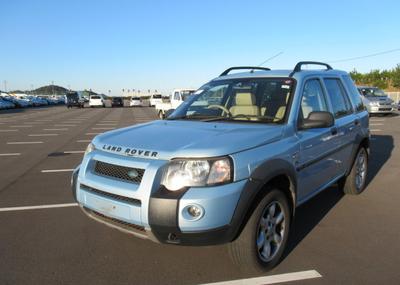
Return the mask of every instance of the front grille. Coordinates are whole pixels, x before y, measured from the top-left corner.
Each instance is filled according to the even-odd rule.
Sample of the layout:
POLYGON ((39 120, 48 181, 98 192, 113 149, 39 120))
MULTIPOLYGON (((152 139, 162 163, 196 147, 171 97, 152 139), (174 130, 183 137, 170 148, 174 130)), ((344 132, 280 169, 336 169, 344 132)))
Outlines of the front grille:
POLYGON ((86 191, 87 192, 91 193, 107 198, 111 198, 115 200, 126 202, 133 205, 140 206, 141 206, 141 201, 137 199, 127 197, 107 192, 102 191, 88 186, 83 184, 80 184, 80 188, 86 191))
POLYGON ((142 226, 141 226, 123 221, 121 220, 109 217, 102 214, 93 210, 89 209, 85 207, 85 211, 99 219, 105 222, 109 223, 118 227, 120 227, 129 231, 136 231, 145 232, 145 228, 142 226))
POLYGON ((391 108, 379 108, 379 111, 390 111, 393 109, 391 108))
POLYGON ((99 161, 96 161, 94 171, 98 174, 130 182, 140 184, 141 181, 143 177, 145 171, 144 169, 132 168, 123 166, 115 165, 99 161))

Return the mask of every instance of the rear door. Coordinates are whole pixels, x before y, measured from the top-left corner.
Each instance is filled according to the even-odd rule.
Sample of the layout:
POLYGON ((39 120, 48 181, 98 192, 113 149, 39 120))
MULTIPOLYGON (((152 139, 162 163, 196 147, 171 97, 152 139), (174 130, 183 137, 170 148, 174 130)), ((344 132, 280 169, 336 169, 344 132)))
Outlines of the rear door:
MULTIPOLYGON (((297 135, 300 142, 300 150, 297 162, 297 168, 299 183, 298 199, 300 203, 321 189, 337 175, 337 168, 334 151, 337 147, 336 133, 336 129, 334 128, 318 128, 302 130, 298 130, 297 135)), ((322 83, 319 78, 312 78, 305 81, 302 92, 302 96, 299 113, 299 122, 308 117, 311 112, 318 111, 330 111, 322 83)))
POLYGON ((335 126, 337 130, 337 135, 338 144, 335 157, 337 164, 339 174, 343 174, 346 170, 347 162, 352 153, 353 145, 356 139, 357 128, 359 128, 360 122, 358 118, 354 114, 352 105, 340 78, 324 78, 324 83, 335 119, 335 126))

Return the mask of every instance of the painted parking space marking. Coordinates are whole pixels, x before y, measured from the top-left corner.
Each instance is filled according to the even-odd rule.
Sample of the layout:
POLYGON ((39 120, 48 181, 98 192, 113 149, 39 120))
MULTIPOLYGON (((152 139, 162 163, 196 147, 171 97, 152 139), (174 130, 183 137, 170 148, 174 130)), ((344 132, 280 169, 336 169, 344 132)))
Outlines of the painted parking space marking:
POLYGON ((383 130, 380 129, 371 129, 372 132, 379 132, 383 130))
POLYGON ((65 131, 69 129, 67 128, 57 128, 53 129, 42 129, 45 131, 65 131))
POLYGON ((0 153, 0 156, 17 156, 21 155, 21 153, 0 153))
POLYGON ((117 123, 97 123, 96 126, 113 126, 117 125, 117 123))
POLYGON ((370 126, 379 126, 383 125, 383 123, 370 123, 370 126))
POLYGON ((34 137, 46 137, 53 136, 57 136, 60 134, 30 134, 27 136, 34 137))
POLYGON ((85 153, 85 150, 81 150, 83 151, 80 150, 78 151, 64 151, 65 154, 76 154, 85 153))
POLYGON ((9 127, 16 128, 20 128, 29 127, 33 127, 33 125, 13 125, 9 127))
POLYGON ((94 127, 91 129, 96 130, 111 130, 115 128, 110 127, 106 128, 108 127, 94 127))
POLYGON ((16 145, 31 144, 41 144, 44 142, 40 141, 32 141, 28 142, 7 142, 8 145, 16 145))
POLYGON ((51 173, 66 172, 71 172, 75 169, 49 169, 47 170, 41 170, 41 173, 51 173))
POLYGON ((8 130, 0 130, 0 132, 16 132, 20 130, 15 129, 10 129, 8 130))
POLYGON ((220 282, 201 284, 204 285, 260 285, 273 284, 285 282, 290 282, 311 279, 320 278, 323 276, 315 270, 307 270, 309 271, 304 271, 289 273, 259 277, 244 279, 233 280, 220 282))
POLYGON ((77 125, 67 124, 56 124, 53 126, 58 127, 74 127, 77 125))
POLYGON ((52 204, 46 205, 30 206, 12 207, 0 208, 0 212, 20 211, 44 209, 55 208, 56 208, 75 207, 79 205, 76 203, 66 203, 64 204, 52 204))
POLYGON ((100 132, 91 132, 89 133, 84 134, 86 135, 97 135, 102 133, 100 132))
POLYGON ((78 140, 75 142, 80 143, 88 143, 92 141, 90 140, 78 140))

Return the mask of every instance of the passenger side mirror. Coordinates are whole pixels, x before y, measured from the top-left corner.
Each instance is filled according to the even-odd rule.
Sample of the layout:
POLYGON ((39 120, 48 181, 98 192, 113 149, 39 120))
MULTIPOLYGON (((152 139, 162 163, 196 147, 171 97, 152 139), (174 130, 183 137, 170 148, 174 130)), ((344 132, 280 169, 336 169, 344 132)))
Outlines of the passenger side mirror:
POLYGON ((323 111, 314 111, 316 112, 311 112, 308 117, 301 122, 299 126, 299 129, 304 129, 323 128, 328 128, 333 126, 334 124, 334 119, 333 115, 329 112, 323 111))

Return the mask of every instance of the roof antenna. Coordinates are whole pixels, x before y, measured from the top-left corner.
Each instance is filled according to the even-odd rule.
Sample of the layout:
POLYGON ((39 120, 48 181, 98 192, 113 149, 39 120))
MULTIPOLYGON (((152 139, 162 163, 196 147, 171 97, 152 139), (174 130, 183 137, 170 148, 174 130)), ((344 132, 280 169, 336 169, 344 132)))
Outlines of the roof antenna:
POLYGON ((282 51, 278 53, 262 62, 258 65, 256 66, 259 67, 263 65, 267 62, 279 56, 285 52, 282 51))

